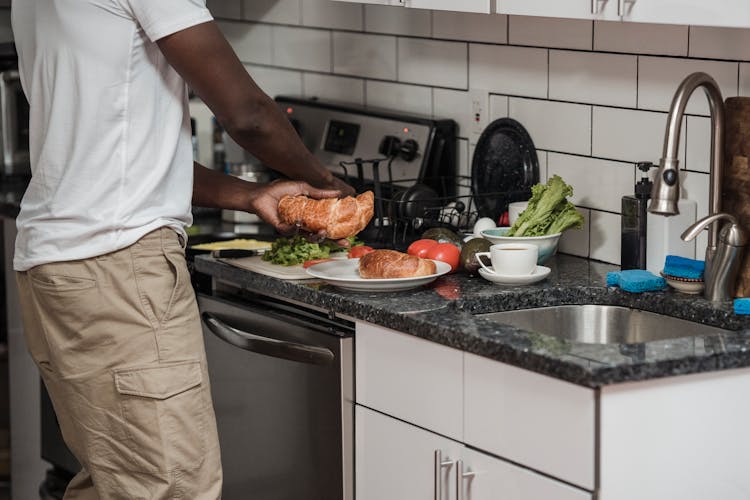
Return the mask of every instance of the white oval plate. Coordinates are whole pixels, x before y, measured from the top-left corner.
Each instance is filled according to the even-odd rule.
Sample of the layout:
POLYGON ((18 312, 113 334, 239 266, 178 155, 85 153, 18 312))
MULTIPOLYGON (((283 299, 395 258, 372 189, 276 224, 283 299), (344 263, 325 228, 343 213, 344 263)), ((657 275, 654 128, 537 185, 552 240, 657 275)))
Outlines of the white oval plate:
POLYGON ((518 284, 522 285, 534 283, 543 280, 550 274, 551 270, 550 268, 543 266, 537 266, 534 271, 534 272, 528 275, 499 275, 486 270, 481 267, 478 270, 479 274, 484 278, 494 283, 512 285, 518 284))
POLYGON ((403 278, 381 279, 364 279, 359 276, 359 259, 347 259, 343 261, 332 261, 316 264, 306 269, 309 275, 323 280, 330 284, 348 290, 382 292, 407 290, 428 284, 451 270, 451 265, 440 261, 435 261, 437 271, 434 275, 403 278))

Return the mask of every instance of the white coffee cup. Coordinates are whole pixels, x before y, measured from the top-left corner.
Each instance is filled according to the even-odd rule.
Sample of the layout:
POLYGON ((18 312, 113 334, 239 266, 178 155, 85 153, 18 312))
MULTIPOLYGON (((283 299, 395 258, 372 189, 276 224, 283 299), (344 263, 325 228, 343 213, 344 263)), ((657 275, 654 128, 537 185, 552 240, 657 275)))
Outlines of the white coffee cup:
POLYGON ((528 206, 529 201, 522 201, 518 202, 513 202, 508 205, 508 212, 509 224, 512 226, 515 222, 519 216, 528 206))
POLYGON ((521 243, 503 243, 490 246, 489 252, 480 252, 474 255, 483 268, 487 271, 498 275, 509 276, 518 276, 531 274, 536 270, 538 255, 538 248, 535 244, 521 243), (481 259, 480 256, 489 256, 492 264, 491 268, 485 265, 481 259))

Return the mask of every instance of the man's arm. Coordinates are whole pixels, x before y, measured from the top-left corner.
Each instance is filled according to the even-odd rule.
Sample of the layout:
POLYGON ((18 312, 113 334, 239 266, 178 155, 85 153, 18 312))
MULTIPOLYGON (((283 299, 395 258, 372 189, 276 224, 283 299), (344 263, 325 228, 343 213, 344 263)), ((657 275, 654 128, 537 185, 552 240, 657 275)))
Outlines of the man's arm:
POLYGON ((354 190, 334 176, 307 150, 288 120, 275 103, 254 82, 214 22, 207 22, 178 32, 158 40, 157 44, 167 60, 184 79, 196 94, 206 103, 229 134, 238 144, 250 152, 265 164, 293 179, 303 180, 316 187, 341 190, 343 194, 353 194, 354 190))

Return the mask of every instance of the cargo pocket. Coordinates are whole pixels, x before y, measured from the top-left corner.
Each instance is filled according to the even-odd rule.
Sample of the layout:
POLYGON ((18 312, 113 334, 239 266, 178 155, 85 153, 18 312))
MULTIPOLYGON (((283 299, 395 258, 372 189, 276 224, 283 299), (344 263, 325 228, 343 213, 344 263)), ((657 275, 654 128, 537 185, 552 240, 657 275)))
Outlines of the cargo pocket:
POLYGON ((157 473, 194 469, 202 464, 206 447, 205 436, 208 408, 200 361, 192 360, 116 370, 114 374, 115 386, 120 398, 125 434, 129 437, 133 468, 136 472, 157 473))

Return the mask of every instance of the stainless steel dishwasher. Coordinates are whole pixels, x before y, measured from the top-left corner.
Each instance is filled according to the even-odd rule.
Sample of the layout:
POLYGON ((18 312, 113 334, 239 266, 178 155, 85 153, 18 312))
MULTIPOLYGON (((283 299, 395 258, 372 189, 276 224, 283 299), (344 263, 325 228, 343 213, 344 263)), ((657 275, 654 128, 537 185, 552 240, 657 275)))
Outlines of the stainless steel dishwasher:
POLYGON ((212 392, 218 426, 224 475, 223 500, 353 500, 353 327, 351 323, 314 310, 264 297, 218 297, 199 295, 198 299, 202 317, 212 392))

